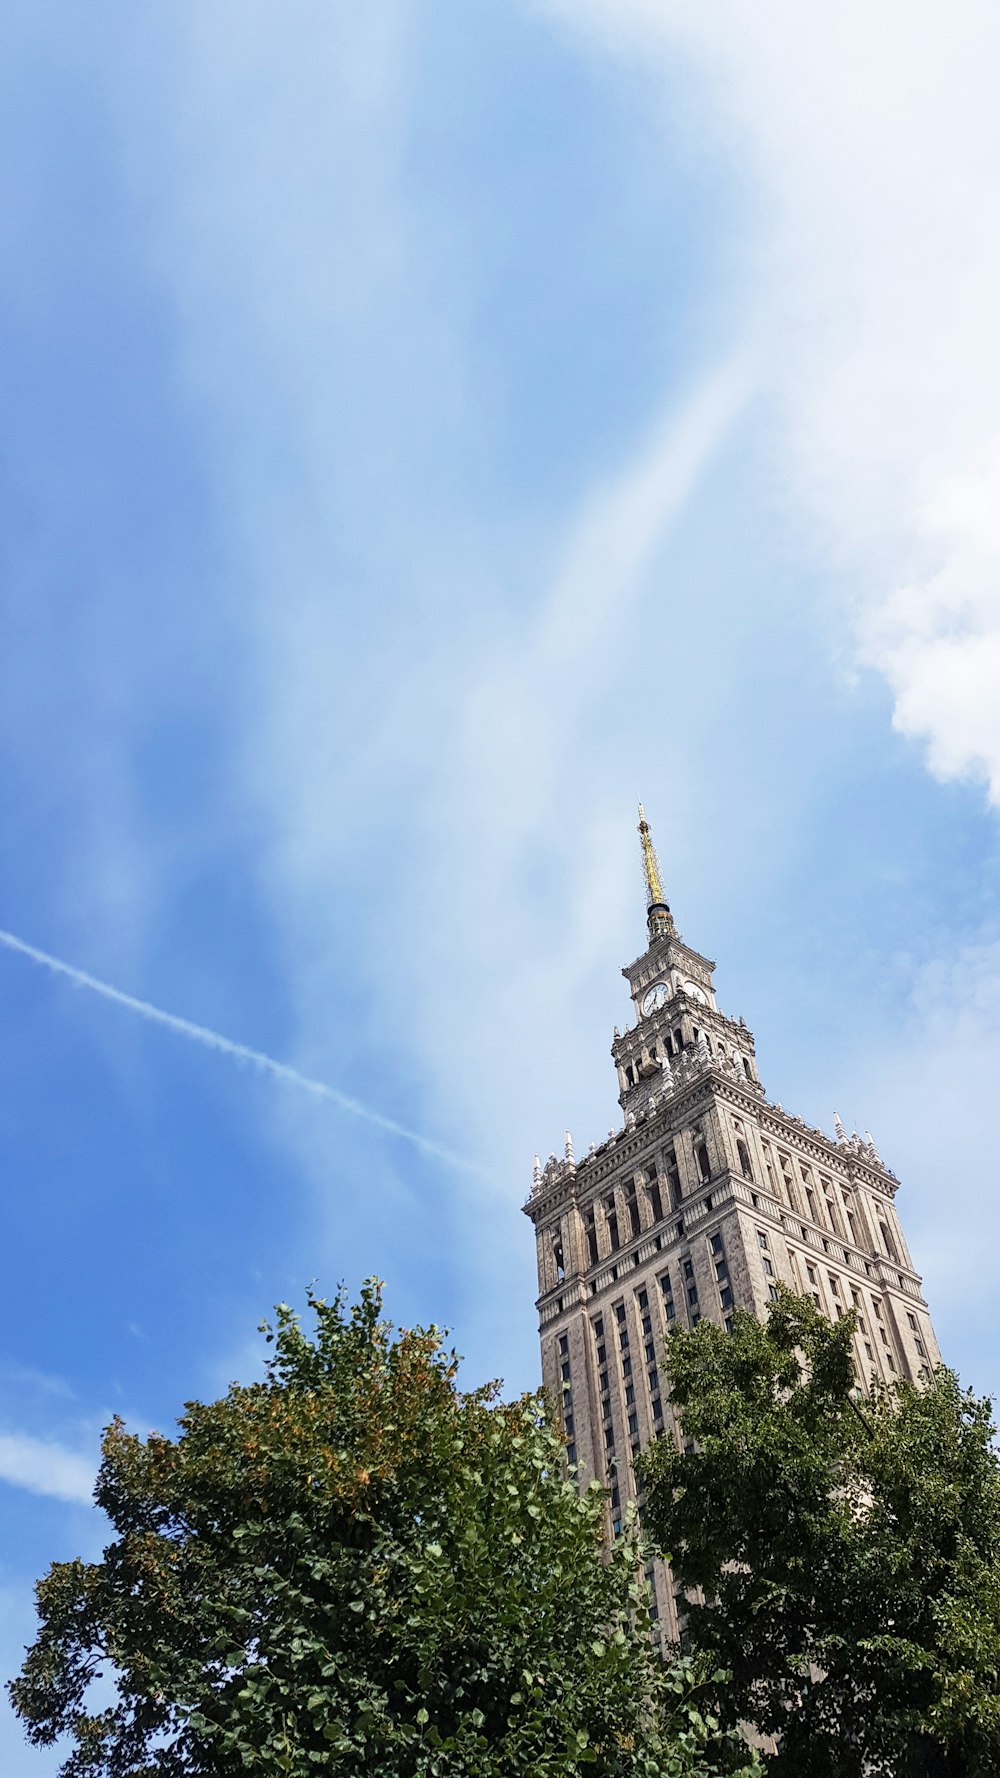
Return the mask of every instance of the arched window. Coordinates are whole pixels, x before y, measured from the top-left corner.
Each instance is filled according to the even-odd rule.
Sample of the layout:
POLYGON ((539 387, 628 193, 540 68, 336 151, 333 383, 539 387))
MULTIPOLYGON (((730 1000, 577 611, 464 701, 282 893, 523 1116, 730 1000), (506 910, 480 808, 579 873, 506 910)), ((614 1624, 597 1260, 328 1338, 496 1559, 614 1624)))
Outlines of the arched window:
POLYGON ((749 1151, 746 1142, 740 1137, 737 1141, 737 1152, 742 1173, 745 1178, 752 1181, 754 1177, 749 1151))
POLYGON ((750 1064, 748 1058, 744 1057, 742 1059, 743 1070, 748 1081, 753 1081, 753 1076, 750 1064))

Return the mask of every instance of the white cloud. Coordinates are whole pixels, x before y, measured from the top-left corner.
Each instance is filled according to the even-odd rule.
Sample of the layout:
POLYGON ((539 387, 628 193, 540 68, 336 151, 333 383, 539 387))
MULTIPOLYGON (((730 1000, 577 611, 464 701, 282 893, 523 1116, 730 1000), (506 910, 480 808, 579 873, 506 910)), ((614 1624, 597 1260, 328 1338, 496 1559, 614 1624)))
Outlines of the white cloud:
POLYGON ((767 386, 778 419, 783 478, 818 527, 813 552, 836 561, 851 583, 856 644, 864 661, 886 675, 894 693, 896 725, 926 743, 930 768, 942 777, 981 776, 1000 804, 1000 601, 996 491, 1000 453, 1000 357, 995 346, 1000 307, 1000 237, 993 220, 1000 181, 1000 124, 993 74, 1000 58, 1000 13, 984 0, 811 7, 784 0, 704 6, 676 0, 548 0, 542 11, 660 74, 666 115, 700 143, 712 138, 744 185, 744 234, 736 255, 744 313, 770 364, 767 386))
POLYGON ((25 1434, 0 1432, 0 1478, 11 1485, 39 1495, 77 1504, 91 1504, 98 1460, 71 1451, 57 1444, 41 1440, 25 1434))

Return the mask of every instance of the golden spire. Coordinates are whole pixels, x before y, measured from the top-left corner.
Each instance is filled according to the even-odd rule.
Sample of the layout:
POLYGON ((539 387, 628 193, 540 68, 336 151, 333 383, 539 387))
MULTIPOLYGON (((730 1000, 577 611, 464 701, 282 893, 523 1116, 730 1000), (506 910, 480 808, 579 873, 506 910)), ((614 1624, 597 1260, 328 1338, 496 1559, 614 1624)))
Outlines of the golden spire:
POLYGON ((639 824, 638 829, 641 841, 646 889, 647 907, 664 902, 664 898, 659 869, 659 864, 642 803, 638 804, 639 824))
POLYGON ((638 806, 639 820, 638 829, 641 844, 646 892, 648 926, 651 940, 665 936, 675 936, 675 929, 671 913, 663 891, 659 863, 641 801, 638 806))

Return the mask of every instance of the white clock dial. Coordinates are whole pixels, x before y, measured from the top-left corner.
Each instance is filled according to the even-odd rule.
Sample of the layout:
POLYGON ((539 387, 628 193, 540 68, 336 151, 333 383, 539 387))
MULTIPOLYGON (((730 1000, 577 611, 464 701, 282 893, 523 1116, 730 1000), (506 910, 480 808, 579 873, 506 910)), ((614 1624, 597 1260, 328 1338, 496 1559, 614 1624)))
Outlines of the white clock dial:
POLYGON ((662 1008, 670 997, 669 985, 664 982, 659 982, 649 989, 644 996, 641 1004, 643 1015, 648 1016, 653 1012, 662 1008))
POLYGON ((705 1003, 705 995, 701 988, 694 982, 686 979, 683 983, 683 988, 686 994, 699 1003, 705 1003))

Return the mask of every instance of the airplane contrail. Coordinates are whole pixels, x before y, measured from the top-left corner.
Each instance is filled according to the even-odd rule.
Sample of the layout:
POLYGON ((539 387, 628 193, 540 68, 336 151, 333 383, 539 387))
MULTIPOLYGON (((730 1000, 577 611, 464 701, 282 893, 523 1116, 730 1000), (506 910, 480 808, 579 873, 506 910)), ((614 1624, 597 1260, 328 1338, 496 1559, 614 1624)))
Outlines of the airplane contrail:
POLYGON ((25 957, 55 975, 65 979, 213 1051, 233 1057, 278 1080, 297 1087, 386 1132, 400 1138, 450 1166, 473 1175, 482 1172, 473 1163, 434 1140, 415 1131, 324 1082, 312 1078, 258 1050, 232 1040, 219 1033, 134 996, 30 944, 0 928, 0 946, 25 957))

